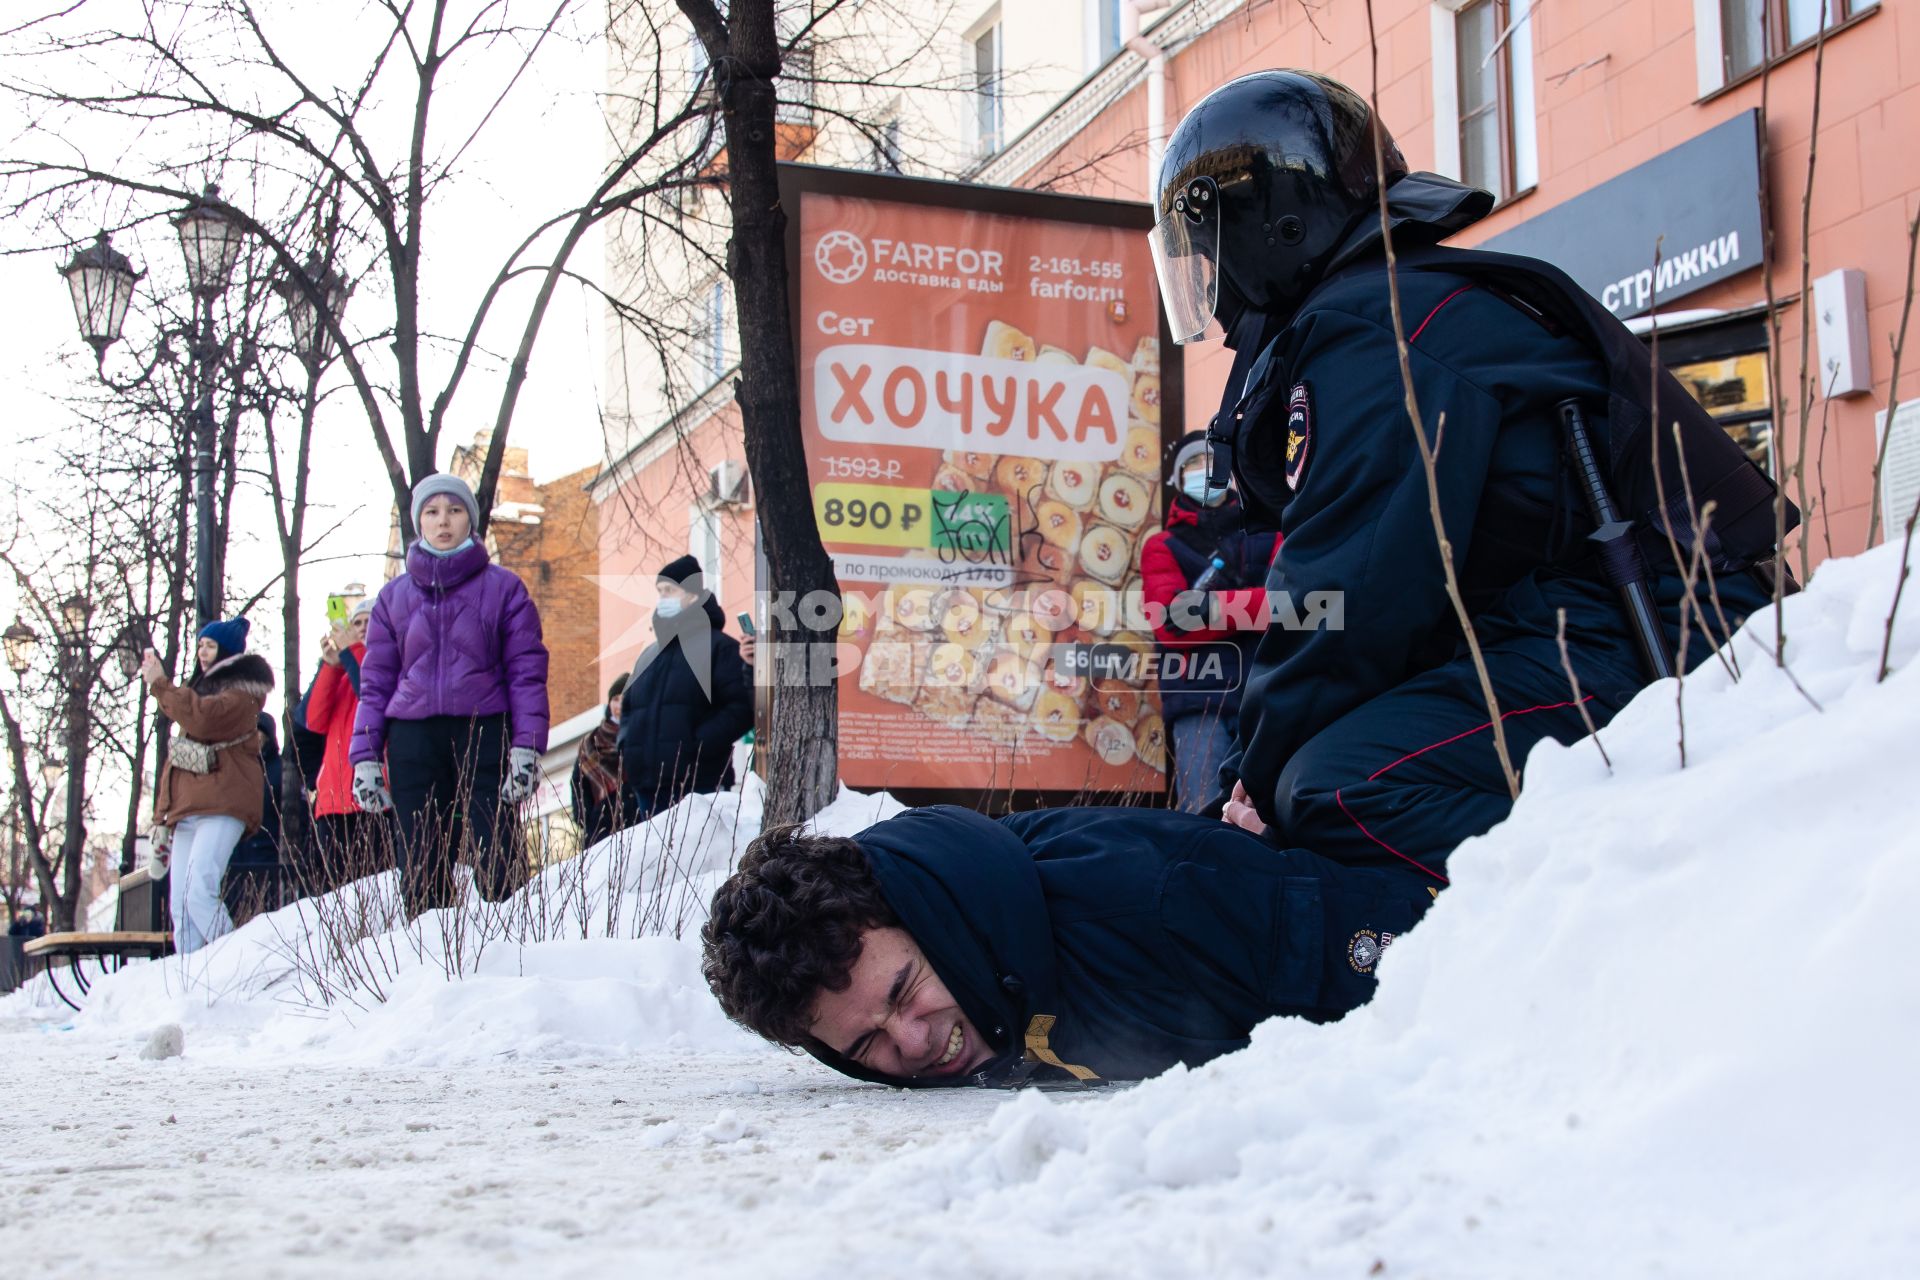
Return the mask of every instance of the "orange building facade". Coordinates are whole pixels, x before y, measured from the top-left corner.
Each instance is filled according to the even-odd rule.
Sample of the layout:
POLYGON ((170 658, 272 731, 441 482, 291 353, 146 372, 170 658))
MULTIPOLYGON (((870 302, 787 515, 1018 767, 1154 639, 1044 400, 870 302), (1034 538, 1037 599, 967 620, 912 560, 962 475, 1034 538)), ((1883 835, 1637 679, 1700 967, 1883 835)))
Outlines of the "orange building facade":
MULTIPOLYGON (((1213 4, 1193 0, 1172 10, 977 172, 982 180, 1146 200, 1149 146, 1214 86, 1251 71, 1287 66, 1324 73, 1368 94, 1377 64, 1379 110, 1410 164, 1490 188, 1503 198, 1492 215, 1453 242, 1549 256, 1642 333, 1657 314, 1661 357, 1773 474, 1805 511, 1806 563, 1865 548, 1880 432, 1894 373, 1892 348, 1909 302, 1910 229, 1920 204, 1920 0, 1376 0, 1371 41, 1365 4, 1213 4), (1743 174, 1738 162, 1743 128, 1755 153, 1743 174), (1702 148, 1716 151, 1718 169, 1694 163, 1702 148), (1164 95, 1163 118, 1149 119, 1151 99, 1164 95)), ((1203 427, 1224 386, 1229 355, 1215 342, 1188 348, 1187 427, 1203 427)), ((1920 430, 1897 418, 1890 476, 1920 430)), ((1901 522, 1912 496, 1895 493, 1901 522)), ((1906 378, 1908 400, 1920 393, 1920 379, 1906 378)))

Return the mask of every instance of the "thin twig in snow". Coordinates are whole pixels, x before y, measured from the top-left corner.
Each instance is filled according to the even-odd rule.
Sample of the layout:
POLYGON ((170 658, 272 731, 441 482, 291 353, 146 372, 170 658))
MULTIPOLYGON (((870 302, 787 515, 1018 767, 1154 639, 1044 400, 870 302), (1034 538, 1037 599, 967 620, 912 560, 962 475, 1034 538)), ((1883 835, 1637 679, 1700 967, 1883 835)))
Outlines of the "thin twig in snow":
POLYGON ((1579 711, 1590 738, 1594 743, 1609 774, 1613 771, 1611 762, 1598 736, 1598 730, 1586 706, 1587 699, 1582 690, 1572 664, 1566 638, 1566 610, 1560 607, 1557 611, 1557 641, 1563 668, 1568 677, 1574 703, 1579 711))

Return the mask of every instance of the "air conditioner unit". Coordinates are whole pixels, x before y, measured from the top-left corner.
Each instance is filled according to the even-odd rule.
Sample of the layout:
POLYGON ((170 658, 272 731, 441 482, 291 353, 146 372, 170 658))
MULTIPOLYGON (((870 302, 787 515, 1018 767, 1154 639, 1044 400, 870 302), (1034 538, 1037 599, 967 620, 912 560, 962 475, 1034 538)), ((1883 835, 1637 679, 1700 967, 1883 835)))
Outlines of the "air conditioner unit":
POLYGON ((707 498, 710 503, 718 505, 741 505, 749 500, 748 472, 744 464, 732 459, 726 459, 710 468, 707 498))

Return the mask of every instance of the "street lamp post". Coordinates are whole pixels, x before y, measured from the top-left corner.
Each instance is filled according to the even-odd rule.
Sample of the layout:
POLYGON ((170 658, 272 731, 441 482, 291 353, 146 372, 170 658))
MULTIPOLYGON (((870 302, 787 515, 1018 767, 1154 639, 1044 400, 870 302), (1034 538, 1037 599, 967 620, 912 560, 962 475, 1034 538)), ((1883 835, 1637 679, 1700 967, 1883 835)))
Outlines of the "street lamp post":
MULTIPOLYGON (((196 521, 195 594, 196 628, 217 619, 219 588, 214 562, 214 453, 216 434, 212 389, 221 348, 214 335, 214 304, 227 287, 246 241, 246 230, 219 199, 217 186, 210 183, 200 198, 171 220, 180 241, 195 309, 190 345, 195 362, 194 465, 196 521)), ((102 370, 107 348, 119 339, 136 283, 143 277, 125 256, 112 249, 105 232, 58 270, 67 279, 82 337, 92 346, 102 370)), ((286 299, 296 354, 316 373, 333 355, 333 333, 342 318, 351 287, 318 253, 310 253, 303 267, 273 286, 286 299), (315 305, 316 299, 334 322, 328 326, 315 305)))
MULTIPOLYGON (((213 333, 213 305, 228 284, 246 238, 243 227, 219 205, 217 187, 210 183, 202 196, 173 220, 185 259, 188 280, 196 305, 190 346, 195 360, 196 398, 193 415, 194 431, 196 521, 195 598, 196 628, 217 619, 219 588, 214 569, 214 439, 213 381, 220 348, 213 333)), ((105 232, 58 270, 67 281, 82 336, 95 349, 97 365, 103 369, 106 349, 120 338, 135 284, 143 277, 123 254, 114 251, 105 232)))
POLYGON ((244 241, 244 230, 216 205, 217 187, 209 183, 202 198, 173 220, 183 252, 189 285, 197 303, 193 344, 197 397, 194 420, 196 530, 195 587, 196 629, 217 620, 219 591, 214 562, 214 446, 216 433, 213 400, 214 367, 221 351, 213 333, 213 304, 226 289, 244 241))

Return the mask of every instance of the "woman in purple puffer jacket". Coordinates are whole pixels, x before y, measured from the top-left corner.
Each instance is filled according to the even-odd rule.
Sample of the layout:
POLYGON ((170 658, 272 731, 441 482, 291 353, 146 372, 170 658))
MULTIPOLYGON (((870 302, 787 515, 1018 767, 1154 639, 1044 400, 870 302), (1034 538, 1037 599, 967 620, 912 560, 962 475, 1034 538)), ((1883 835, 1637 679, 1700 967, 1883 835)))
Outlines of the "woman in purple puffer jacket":
POLYGON ((360 701, 350 747, 356 803, 370 813, 396 809, 401 839, 399 862, 403 902, 408 918, 454 902, 452 866, 464 846, 481 898, 500 902, 523 884, 528 868, 518 840, 518 808, 535 788, 549 729, 548 660, 537 608, 518 576, 490 562, 485 546, 472 536, 478 516, 476 500, 465 480, 438 472, 416 485, 410 507, 419 536, 407 551, 405 572, 381 589, 372 611, 361 669, 360 701), (391 792, 381 776, 383 754, 391 792))

